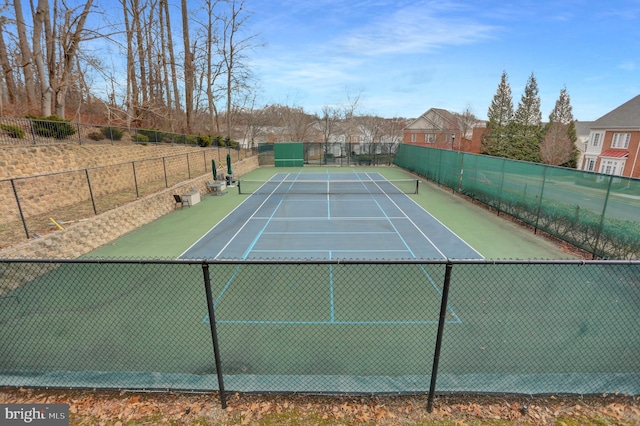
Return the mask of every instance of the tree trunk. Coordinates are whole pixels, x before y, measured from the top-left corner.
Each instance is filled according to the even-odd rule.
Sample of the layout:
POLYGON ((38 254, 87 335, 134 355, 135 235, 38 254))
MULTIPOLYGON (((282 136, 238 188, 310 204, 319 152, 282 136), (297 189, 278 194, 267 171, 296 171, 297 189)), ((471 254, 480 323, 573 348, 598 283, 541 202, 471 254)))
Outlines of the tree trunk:
POLYGON ((77 23, 74 31, 72 30, 70 21, 68 27, 65 22, 65 30, 68 33, 59 35, 64 38, 61 46, 63 57, 61 61, 62 68, 59 72, 58 79, 55 90, 55 105, 56 115, 61 118, 65 117, 66 96, 68 89, 76 55, 86 20, 92 5, 93 0, 88 0, 85 5, 79 17, 74 17, 73 21, 77 23))
MULTIPOLYGON (((145 64, 145 46, 144 37, 142 32, 141 15, 138 0, 132 0, 132 10, 133 18, 132 27, 135 34, 136 44, 136 51, 138 59, 139 74, 140 78, 140 83, 138 97, 141 93, 142 99, 141 104, 142 108, 140 108, 140 104, 138 103, 138 107, 139 119, 142 120, 146 117, 146 110, 148 107, 148 99, 147 95, 148 91, 147 78, 147 70, 145 64)), ((135 100, 139 102, 139 98, 135 100)), ((134 79, 136 78, 134 74, 134 79)))
POLYGON ((36 85, 33 70, 33 57, 26 34, 26 26, 22 10, 21 0, 13 0, 16 17, 16 25, 18 34, 20 50, 20 66, 24 77, 26 93, 27 110, 31 113, 36 103, 36 85))
POLYGON ((137 80, 135 70, 135 60, 133 42, 133 31, 134 25, 129 20, 130 12, 132 20, 137 19, 137 0, 132 0, 132 6, 134 10, 129 10, 127 0, 121 0, 123 8, 125 26, 127 41, 127 94, 126 94, 128 114, 128 119, 133 121, 134 126, 140 126, 139 95, 137 80))
POLYGON ((216 97, 215 92, 217 79, 220 75, 220 69, 221 63, 216 61, 214 49, 216 45, 217 41, 215 30, 215 23, 217 19, 215 15, 215 7, 218 3, 218 0, 206 0, 207 20, 205 27, 206 31, 206 91, 208 110, 210 128, 214 130, 218 136, 220 133, 220 126, 216 103, 216 97))
MULTIPOLYGON (((49 6, 47 0, 38 0, 38 4, 34 14, 33 50, 34 54, 34 59, 40 82, 41 94, 40 107, 42 116, 47 117, 52 115, 52 99, 53 91, 50 84, 45 62, 46 52, 43 50, 41 41, 42 37, 43 27, 50 30, 49 19, 49 6)), ((44 34, 47 40, 52 36, 49 34, 44 34)))
POLYGON ((176 64, 174 52, 174 47, 172 39, 172 34, 169 11, 168 6, 167 0, 163 1, 164 10, 164 14, 166 18, 167 40, 168 45, 167 47, 169 55, 169 61, 171 69, 171 78, 173 90, 173 97, 175 106, 174 108, 176 112, 180 112, 180 93, 177 78, 176 64))
POLYGON ((185 101, 186 123, 186 127, 185 132, 191 133, 193 106, 194 71, 193 68, 193 54, 191 50, 189 35, 187 0, 181 0, 182 10, 182 19, 184 47, 184 67, 185 101))
MULTIPOLYGON (((15 103, 16 95, 16 86, 13 74, 13 69, 9 61, 7 49, 4 40, 4 19, 0 18, 0 65, 4 79, 6 89, 6 93, 9 104, 13 105, 15 103)), ((0 97, 0 101, 2 101, 2 97, 0 97)))
POLYGON ((159 10, 158 12, 160 28, 161 52, 160 51, 161 69, 162 81, 163 89, 166 94, 166 105, 167 107, 172 131, 174 128, 174 120, 173 103, 170 79, 170 75, 167 64, 167 59, 170 48, 167 44, 166 38, 167 29, 169 25, 169 19, 168 15, 165 25, 165 6, 168 0, 160 0, 159 10))

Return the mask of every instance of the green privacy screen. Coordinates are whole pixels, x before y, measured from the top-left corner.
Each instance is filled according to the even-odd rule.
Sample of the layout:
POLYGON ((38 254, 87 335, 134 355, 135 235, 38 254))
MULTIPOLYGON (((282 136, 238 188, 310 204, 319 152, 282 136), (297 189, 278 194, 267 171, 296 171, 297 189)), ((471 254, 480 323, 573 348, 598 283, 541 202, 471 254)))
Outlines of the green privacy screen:
POLYGON ((273 148, 274 150, 274 162, 276 167, 280 167, 303 166, 304 162, 304 143, 282 143, 280 144, 274 144, 273 148))
POLYGON ((640 218, 637 213, 640 209, 640 180, 501 158, 401 144, 395 157, 394 164, 414 172, 496 209, 602 258, 619 259, 640 259, 640 218))

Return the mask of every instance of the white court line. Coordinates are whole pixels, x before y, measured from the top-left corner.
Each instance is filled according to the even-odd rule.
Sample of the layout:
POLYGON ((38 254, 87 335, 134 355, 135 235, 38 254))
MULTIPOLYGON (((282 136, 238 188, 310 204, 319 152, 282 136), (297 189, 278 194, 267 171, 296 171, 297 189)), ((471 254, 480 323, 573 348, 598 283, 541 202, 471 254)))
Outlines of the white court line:
MULTIPOLYGON (((388 200, 403 214, 406 219, 410 221, 419 232, 440 255, 444 259, 448 258, 426 235, 400 207, 388 194, 385 194, 388 200)), ((390 219, 389 222, 403 242, 407 247, 415 258, 413 251, 406 242, 402 235, 397 229, 390 219)), ((376 202, 380 210, 385 214, 385 210, 376 202)), ((364 173, 372 181, 374 181, 368 173, 364 173)), ((380 187, 376 182, 376 186, 380 187)))
MULTIPOLYGON (((435 221, 457 238, 478 255, 481 259, 485 258, 471 246, 463 239, 461 238, 454 232, 431 214, 414 200, 407 196, 406 198, 410 200, 435 221)), ((413 226, 435 247, 433 243, 422 231, 404 211, 390 198, 389 198, 392 203, 405 215, 406 219, 410 221, 413 226)), ((442 256, 446 259, 448 257, 442 256)))

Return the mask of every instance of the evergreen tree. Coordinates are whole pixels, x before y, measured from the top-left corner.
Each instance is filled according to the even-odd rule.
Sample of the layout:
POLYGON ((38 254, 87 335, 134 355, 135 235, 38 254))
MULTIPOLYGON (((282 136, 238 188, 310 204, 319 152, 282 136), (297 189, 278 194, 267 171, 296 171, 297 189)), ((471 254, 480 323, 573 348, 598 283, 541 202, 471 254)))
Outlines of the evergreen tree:
POLYGON ((566 86, 561 91, 558 100, 557 100, 554 108, 549 117, 550 122, 561 123, 567 125, 573 122, 574 118, 572 114, 572 108, 570 102, 570 98, 567 92, 566 86))
POLYGON ((533 72, 526 83, 525 90, 514 116, 514 121, 524 135, 528 135, 532 131, 536 131, 539 127, 541 123, 541 106, 537 83, 533 72))
POLYGON ((514 114, 511 88, 509 84, 506 71, 503 71, 496 93, 488 110, 488 121, 487 130, 483 136, 481 149, 483 154, 504 157, 506 147, 509 139, 508 130, 514 114))
POLYGON ((503 71, 499 85, 493 99, 487 115, 490 123, 494 128, 505 127, 510 123, 513 118, 514 113, 511 88, 507 80, 507 75, 506 71, 503 71))
POLYGON ((509 150, 512 154, 508 158, 532 162, 540 162, 540 156, 539 147, 543 137, 543 129, 541 125, 541 113, 537 82, 533 73, 532 73, 528 80, 520 102, 514 116, 512 127, 513 136, 511 140, 511 149, 509 150))

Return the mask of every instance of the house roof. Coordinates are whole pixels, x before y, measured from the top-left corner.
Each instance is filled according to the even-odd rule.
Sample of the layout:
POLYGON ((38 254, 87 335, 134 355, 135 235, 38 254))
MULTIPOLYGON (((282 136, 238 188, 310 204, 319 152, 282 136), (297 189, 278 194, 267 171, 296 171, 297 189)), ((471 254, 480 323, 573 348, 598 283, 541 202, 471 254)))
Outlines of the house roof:
POLYGON ((457 122, 456 118, 452 113, 445 109, 435 108, 431 108, 406 126, 404 130, 431 130, 440 131, 453 129, 457 128, 456 124, 457 122))
POLYGON ((622 129, 633 128, 640 129, 640 95, 639 95, 630 100, 594 121, 591 127, 593 128, 616 129, 622 129))
POLYGON ((629 154, 629 152, 620 150, 611 149, 605 151, 600 154, 600 157, 619 158, 627 158, 629 154))
POLYGON ((590 133, 590 130, 593 126, 594 122, 592 121, 579 121, 575 120, 574 123, 576 131, 576 135, 577 135, 579 139, 581 137, 588 138, 590 133))

